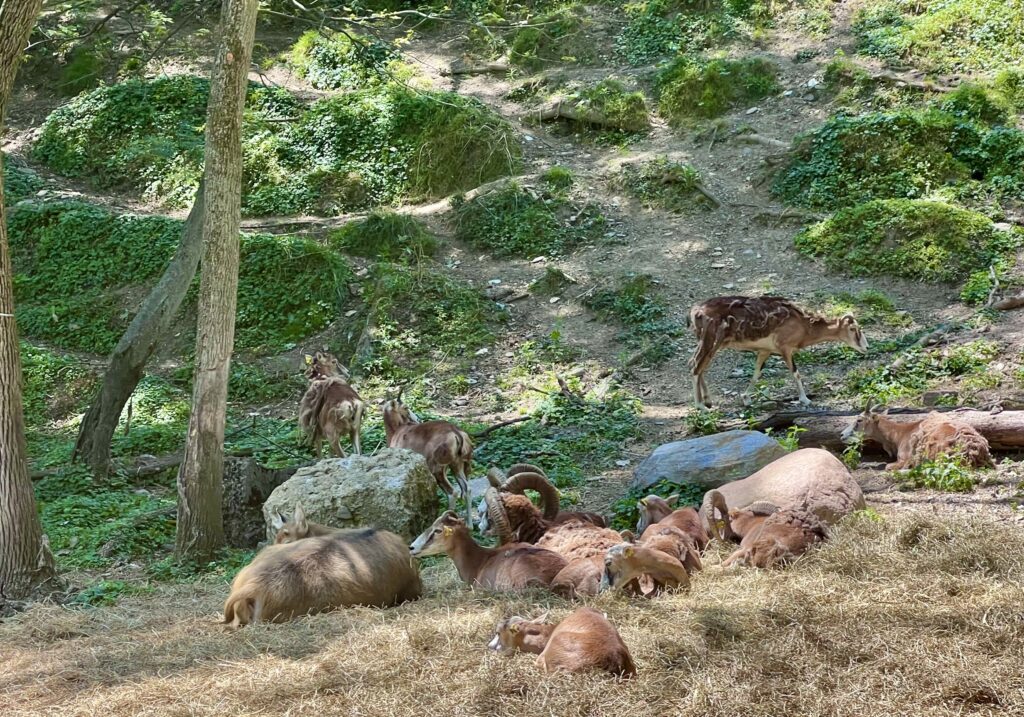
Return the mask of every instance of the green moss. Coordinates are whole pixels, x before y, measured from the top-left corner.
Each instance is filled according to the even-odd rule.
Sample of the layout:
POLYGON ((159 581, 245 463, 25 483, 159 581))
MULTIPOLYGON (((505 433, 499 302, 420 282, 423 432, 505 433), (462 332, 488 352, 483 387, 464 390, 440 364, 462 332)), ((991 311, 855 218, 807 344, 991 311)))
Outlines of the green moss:
POLYGON ((380 84, 395 75, 409 76, 410 70, 399 61, 391 49, 380 41, 371 40, 352 33, 337 33, 311 30, 304 33, 292 47, 286 57, 288 63, 298 76, 307 80, 314 88, 354 90, 380 84))
POLYGON ((941 110, 957 117, 989 125, 1006 123, 1013 111, 1012 104, 998 93, 980 83, 963 83, 954 91, 946 95, 939 105, 941 110))
POLYGON ((921 4, 913 0, 892 0, 883 3, 867 5, 856 17, 853 26, 860 52, 895 62, 910 63, 927 70, 942 72, 983 72, 1019 65, 1024 57, 1024 4, 1019 0, 947 0, 943 2, 921 4))
POLYGON ((939 202, 916 200, 876 200, 837 212, 834 216, 811 227, 795 237, 795 245, 804 254, 823 258, 830 269, 855 276, 865 276, 883 274, 931 282, 948 282, 966 278, 972 271, 988 267, 992 262, 1021 244, 1021 236, 997 230, 986 216, 939 202))
POLYGON ((707 61, 682 55, 659 72, 656 82, 659 95, 659 108, 662 115, 673 125, 679 125, 691 120, 717 117, 742 104, 747 104, 777 93, 779 89, 776 79, 777 69, 771 62, 758 58, 746 58, 739 60, 722 59, 707 61))
POLYGON ((697 188, 700 183, 700 173, 691 166, 669 160, 667 157, 658 157, 652 160, 624 164, 615 180, 617 186, 642 200, 646 206, 657 207, 677 212, 686 212, 701 208, 711 208, 711 203, 697 188))
POLYGON ((363 219, 350 222, 331 234, 330 240, 331 246, 340 252, 357 256, 394 262, 401 261, 416 261, 433 255, 438 245, 436 239, 421 222, 412 217, 391 212, 378 210, 363 219))
POLYGON ((511 183, 502 189, 479 196, 468 202, 456 202, 456 238, 499 257, 512 256, 530 258, 540 255, 551 256, 565 254, 581 242, 593 236, 596 230, 603 225, 603 217, 593 208, 578 208, 560 193, 538 192, 511 183), (576 222, 569 222, 575 216, 576 222))
MULTIPOLYGON (((243 129, 243 210, 249 215, 313 213, 333 215, 354 208, 446 195, 513 172, 520 152, 510 125, 476 101, 452 93, 413 90, 399 83, 386 83, 325 98, 306 107, 284 90, 251 86, 243 129)), ((201 172, 208 82, 197 78, 180 76, 146 81, 128 81, 81 95, 48 116, 34 150, 35 156, 57 172, 70 177, 82 177, 98 188, 119 188, 171 206, 184 206, 192 200, 201 172)))
POLYGON ((574 175, 570 169, 557 165, 544 171, 540 176, 540 180, 553 189, 558 190, 567 190, 574 184, 574 175))
POLYGON ((658 365, 676 352, 676 339, 683 334, 683 327, 671 317, 669 306, 660 295, 654 279, 648 274, 627 275, 616 286, 591 293, 585 300, 585 304, 603 318, 615 320, 621 324, 622 330, 618 336, 631 350, 642 353, 641 361, 648 365, 658 365))
POLYGON ((592 37, 586 32, 591 23, 584 15, 581 4, 573 3, 530 17, 531 26, 516 30, 509 39, 509 58, 512 63, 530 70, 536 70, 553 63, 580 62, 589 61, 595 55, 592 37))
POLYGON ((593 111, 605 118, 605 127, 611 127, 627 132, 640 132, 649 128, 649 117, 645 98, 642 92, 629 90, 619 81, 612 79, 606 79, 596 84, 582 88, 568 97, 582 109, 593 111))
MULTIPOLYGON (((106 353, 114 346, 149 287, 162 273, 179 242, 182 222, 166 218, 112 213, 104 208, 79 202, 23 203, 9 212, 9 226, 15 276, 15 295, 19 326, 26 336, 50 342, 60 347, 106 353)), ((282 349, 324 328, 337 315, 343 290, 352 274, 342 259, 314 241, 286 236, 247 235, 242 238, 235 347, 256 350, 282 349)))
POLYGON ((787 202, 811 207, 832 208, 848 206, 871 199, 921 197, 949 185, 957 191, 969 191, 972 187, 1004 196, 1017 195, 1024 186, 1024 132, 1008 127, 990 128, 937 109, 874 113, 856 116, 837 115, 798 142, 792 159, 776 178, 773 190, 787 202))

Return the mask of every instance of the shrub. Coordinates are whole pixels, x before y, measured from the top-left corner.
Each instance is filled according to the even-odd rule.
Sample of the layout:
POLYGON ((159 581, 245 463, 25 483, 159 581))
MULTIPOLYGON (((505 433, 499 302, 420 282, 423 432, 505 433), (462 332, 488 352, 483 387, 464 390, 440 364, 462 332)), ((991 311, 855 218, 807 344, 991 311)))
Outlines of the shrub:
POLYGON ((900 475, 900 482, 915 488, 927 488, 941 491, 954 492, 969 492, 974 490, 976 483, 974 473, 961 454, 943 454, 932 460, 924 461, 900 475))
POLYGON ((545 191, 537 192, 511 183, 501 189, 479 196, 468 202, 457 202, 455 206, 456 226, 456 238, 500 257, 514 256, 530 258, 540 255, 552 256, 564 254, 592 235, 594 229, 603 225, 603 218, 596 210, 585 207, 581 210, 560 194, 545 191), (568 222, 571 216, 578 217, 575 223, 568 222))
POLYGON ((691 211, 698 208, 710 208, 711 204, 707 197, 697 189, 701 179, 698 171, 691 166, 672 161, 665 157, 658 157, 652 160, 624 164, 615 180, 615 184, 643 201, 646 206, 658 207, 677 212, 691 211))
POLYGON ((963 83, 956 90, 947 94, 939 104, 939 109, 952 115, 967 120, 987 124, 1005 124, 1013 110, 1011 103, 997 92, 979 83, 963 83))
POLYGON ((307 80, 314 88, 354 90, 379 84, 395 73, 409 74, 398 60, 395 54, 386 44, 350 33, 336 33, 311 30, 303 34, 286 55, 288 63, 298 76, 307 80))
POLYGON ((676 505, 680 507, 699 507, 703 499, 703 491, 700 486, 692 484, 682 484, 674 483, 666 479, 662 479, 647 487, 633 487, 620 499, 612 504, 611 509, 612 515, 610 526, 616 530, 630 530, 635 531, 639 520, 639 510, 637 506, 639 500, 649 495, 657 495, 664 498, 677 493, 680 497, 676 505))
POLYGON ((670 317, 668 306, 658 294, 653 278, 646 274, 626 276, 618 286, 592 293, 585 300, 585 304, 603 318, 618 320, 624 327, 618 338, 631 348, 638 349, 643 353, 640 360, 649 365, 658 365, 676 352, 676 340, 682 333, 682 326, 670 317))
POLYGON ((639 132, 649 128, 649 120, 645 97, 642 92, 637 91, 629 92, 621 82, 611 79, 606 79, 596 84, 581 89, 568 97, 582 109, 592 111, 604 118, 605 121, 602 126, 615 128, 627 132, 639 132))
POLYGON ((551 63, 589 61, 594 55, 593 38, 585 32, 590 23, 583 14, 581 5, 572 3, 529 18, 533 27, 524 27, 515 31, 509 42, 509 58, 512 63, 530 70, 537 70, 551 63))
POLYGON ((566 190, 572 187, 574 180, 574 176, 571 170, 559 165, 551 167, 541 174, 540 180, 550 187, 555 190, 566 190))
POLYGON ((331 234, 330 245, 338 251, 356 256, 393 262, 402 261, 415 261, 433 255, 438 245, 436 239, 421 222, 412 217, 391 212, 378 210, 363 219, 350 222, 331 234))
POLYGON ((659 97, 660 112, 674 126, 693 119, 704 119, 716 117, 741 104, 752 102, 777 93, 779 89, 776 79, 777 69, 771 62, 758 58, 731 60, 722 59, 706 61, 682 55, 659 72, 656 81, 659 97))
POLYGON ((10 206, 37 193, 44 186, 42 181, 35 172, 12 163, 7 157, 3 157, 4 204, 10 206))
MULTIPOLYGON (((326 98, 306 107, 284 90, 251 87, 243 129, 243 210, 249 215, 310 213, 335 214, 352 208, 391 203, 403 198, 439 197, 512 172, 520 154, 511 126, 477 101, 446 92, 418 91, 390 82, 326 98)), ((49 115, 34 150, 35 156, 61 175, 85 178, 97 187, 140 188, 144 198, 181 207, 192 199, 201 171, 208 82, 196 78, 183 76, 145 81, 132 80, 84 94, 49 115)))
POLYGON ((867 5, 855 18, 853 29, 858 39, 858 49, 865 54, 903 63, 910 62, 924 69, 941 72, 981 72, 1019 64, 1024 54, 1024 4, 1019 0, 950 0, 944 2, 923 4, 910 0, 892 0, 884 3, 867 5))
MULTIPOLYGON (((615 47, 618 54, 631 64, 641 65, 682 52, 687 53, 699 52, 740 36, 744 17, 748 16, 752 3, 740 2, 713 3, 700 0, 685 3, 678 0, 643 0, 625 5, 628 22, 616 40, 615 47)), ((758 7, 765 8, 763 4, 757 3, 758 7)))
POLYGON ((834 216, 813 226, 799 234, 795 240, 796 247, 804 254, 823 258, 830 269, 854 276, 865 276, 883 274, 931 282, 949 282, 966 278, 971 272, 985 268, 1021 243, 1019 234, 998 231, 984 215, 940 202, 917 200, 876 200, 837 212, 834 216))
MULTIPOLYGON (((21 204, 8 214, 15 276, 16 305, 19 324, 28 337, 50 341, 61 347, 104 353, 112 348, 131 319, 138 301, 162 272, 180 241, 181 222, 163 217, 114 214, 106 209, 77 201, 21 204)), ((311 240, 285 236, 247 235, 242 238, 235 347, 247 349, 281 349, 325 327, 337 313, 342 290, 351 274, 342 258, 311 240)))

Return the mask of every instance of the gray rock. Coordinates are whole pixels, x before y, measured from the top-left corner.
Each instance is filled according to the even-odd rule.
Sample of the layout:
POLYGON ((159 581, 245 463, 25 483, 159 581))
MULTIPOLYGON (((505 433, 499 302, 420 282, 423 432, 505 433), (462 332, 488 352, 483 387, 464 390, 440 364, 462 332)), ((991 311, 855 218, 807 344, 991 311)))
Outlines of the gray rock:
POLYGON ((633 487, 647 487, 662 479, 667 479, 680 485, 694 485, 704 491, 750 475, 769 463, 785 455, 786 451, 777 441, 760 432, 741 430, 735 430, 661 445, 636 468, 634 475, 633 487))
POLYGON ((404 449, 383 449, 376 454, 326 459, 301 469, 272 492, 262 509, 268 539, 273 537, 271 517, 278 511, 290 518, 296 503, 301 503, 308 520, 338 528, 373 527, 389 530, 409 539, 420 533, 436 519, 440 509, 436 482, 429 472, 423 456, 404 449))

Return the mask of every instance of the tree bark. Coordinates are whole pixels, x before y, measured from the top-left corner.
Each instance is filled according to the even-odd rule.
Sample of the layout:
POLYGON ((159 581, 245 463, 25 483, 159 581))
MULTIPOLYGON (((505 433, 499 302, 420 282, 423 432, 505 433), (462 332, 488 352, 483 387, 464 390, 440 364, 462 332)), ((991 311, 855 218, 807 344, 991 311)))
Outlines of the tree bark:
MULTIPOLYGON (((0 604, 9 599, 25 598, 57 586, 53 557, 38 516, 32 484, 29 477, 24 425, 20 352, 17 328, 14 315, 13 270, 8 241, 3 191, 2 157, 0 160, 0 604)), ((41 5, 41 0, 0 0, 0 136, 2 136, 5 116, 19 62, 41 5)))
POLYGON ((204 203, 204 184, 200 183, 194 204, 182 231, 181 242, 160 280, 153 288, 111 354, 103 380, 81 424, 72 459, 83 461, 98 478, 109 473, 111 443, 125 405, 142 377, 146 364, 171 326, 194 278, 202 249, 202 219, 204 203))
POLYGON ((208 107, 205 150, 202 272, 198 312, 196 363, 190 419, 184 457, 178 476, 178 503, 176 549, 177 558, 207 559, 224 544, 222 509, 223 450, 228 380, 233 343, 238 279, 242 170, 241 127, 258 5, 257 0, 223 0, 220 32, 221 42, 214 62, 208 107))
MULTIPOLYGON (((1016 451, 1024 448, 1024 411, 1010 410, 997 413, 970 409, 892 409, 889 416, 895 420, 917 420, 933 410, 950 413, 956 418, 972 426, 987 439, 992 450, 1001 451, 1016 451)), ((800 447, 821 447, 840 451, 845 447, 840 436, 860 411, 812 412, 801 412, 795 411, 776 414, 765 419, 755 426, 756 431, 770 428, 774 431, 781 431, 793 425, 806 429, 799 436, 800 447)))

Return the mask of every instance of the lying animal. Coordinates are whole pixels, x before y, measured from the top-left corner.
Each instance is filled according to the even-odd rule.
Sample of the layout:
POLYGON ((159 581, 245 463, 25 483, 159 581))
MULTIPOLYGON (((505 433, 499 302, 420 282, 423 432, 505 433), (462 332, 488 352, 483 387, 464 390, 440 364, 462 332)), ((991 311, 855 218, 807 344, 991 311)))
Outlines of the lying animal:
POLYGON ((665 588, 690 587, 689 574, 679 559, 661 550, 629 543, 623 543, 609 548, 604 559, 605 568, 601 589, 624 589, 634 581, 640 582, 646 576, 655 587, 646 594, 665 588))
POLYGON ((605 616, 593 609, 584 607, 576 610, 556 625, 514 617, 504 620, 498 624, 495 635, 489 644, 490 648, 508 654, 517 650, 538 654, 537 664, 549 673, 559 670, 574 672, 596 669, 629 679, 636 675, 636 668, 628 649, 618 632, 605 616))
POLYGON ((691 507, 675 508, 679 495, 671 495, 665 499, 653 494, 645 497, 638 502, 639 518, 636 530, 643 536, 653 525, 671 526, 679 529, 690 536, 699 551, 703 551, 710 541, 710 536, 697 511, 691 507))
MULTIPOLYGON (((814 545, 827 539, 827 526, 811 511, 803 506, 781 509, 766 515, 755 515, 750 511, 739 511, 739 515, 746 519, 739 548, 723 562, 723 567, 734 565, 747 565, 752 567, 765 568, 780 566, 801 555, 814 545)), ((730 516, 727 512, 726 527, 731 533, 730 516)))
POLYGON ((282 621, 306 614, 355 605, 387 607, 418 598, 422 591, 418 568, 410 558, 403 539, 387 530, 367 529, 340 530, 329 535, 306 538, 293 543, 277 544, 266 547, 235 578, 224 606, 224 622, 235 628, 262 621, 282 621))
POLYGON ((904 422, 888 419, 888 411, 880 413, 869 405, 842 434, 843 440, 849 442, 858 432, 866 439, 879 443, 886 452, 897 459, 886 466, 886 470, 900 470, 917 466, 923 461, 936 459, 940 454, 959 454, 973 467, 992 467, 994 464, 990 454, 988 441, 972 426, 947 414, 932 412, 922 419, 904 422))

